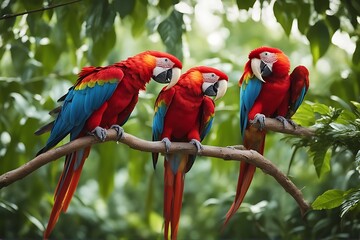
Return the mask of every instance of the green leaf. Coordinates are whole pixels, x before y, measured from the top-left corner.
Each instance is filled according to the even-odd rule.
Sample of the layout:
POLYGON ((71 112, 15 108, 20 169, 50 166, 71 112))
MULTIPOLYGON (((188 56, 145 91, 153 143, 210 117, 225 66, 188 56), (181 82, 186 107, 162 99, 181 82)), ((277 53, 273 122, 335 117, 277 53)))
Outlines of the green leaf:
POLYGON ((358 65, 360 62, 360 39, 358 39, 356 43, 356 48, 353 54, 352 61, 354 65, 358 65))
POLYGON ((330 171, 330 170, 331 150, 325 146, 318 146, 316 151, 313 152, 313 160, 314 164, 318 177, 320 177, 324 175, 326 173, 330 171))
POLYGON ((99 38, 103 38, 103 34, 113 28, 114 24, 114 20, 116 15, 116 13, 113 8, 108 2, 109 1, 94 1, 91 5, 91 7, 88 13, 88 17, 86 20, 86 31, 87 35, 90 35, 94 40, 98 42, 99 38))
POLYGON ((320 114, 324 115, 329 113, 330 111, 329 106, 328 106, 324 104, 318 103, 314 103, 312 106, 314 112, 320 113, 320 114))
POLYGON ((88 53, 89 55, 89 59, 92 65, 101 65, 101 64, 106 58, 115 45, 116 39, 116 35, 114 27, 106 32, 103 32, 97 39, 97 40, 92 43, 88 53))
POLYGON ((329 9, 329 0, 314 0, 314 7, 316 11, 316 12, 321 13, 319 14, 325 13, 326 10, 329 9))
POLYGON ((325 192, 322 195, 318 196, 312 204, 312 208, 315 210, 330 209, 335 208, 341 205, 345 199, 346 194, 347 193, 341 190, 332 189, 325 192))
POLYGON ((183 57, 182 48, 182 43, 183 21, 183 14, 175 10, 173 10, 169 16, 159 24, 158 29, 158 31, 162 40, 166 47, 168 52, 176 56, 180 59, 184 58, 183 57))
POLYGON ((29 59, 28 53, 29 51, 28 47, 26 47, 21 41, 17 41, 12 44, 11 43, 11 48, 10 50, 12 61, 15 71, 19 73, 20 74, 22 73, 25 66, 24 67, 24 62, 29 59))
POLYGON ((54 44, 48 44, 46 45, 38 45, 35 52, 35 59, 42 63, 44 72, 46 74, 48 74, 52 72, 55 65, 58 62, 61 52, 59 49, 58 50, 54 44))
POLYGON ((356 155, 355 157, 355 161, 356 169, 360 174, 360 150, 359 150, 356 155))
POLYGON ((340 20, 337 16, 333 15, 326 15, 326 16, 325 20, 328 26, 330 27, 331 31, 331 35, 333 35, 340 27, 340 20))
POLYGON ((239 9, 243 9, 247 10, 253 6, 256 1, 257 0, 237 0, 236 2, 239 9))
POLYGON ((135 7, 131 15, 134 22, 133 23, 131 31, 133 36, 136 37, 138 36, 144 31, 148 15, 147 6, 147 2, 137 0, 135 4, 135 7))
POLYGON ((346 198, 341 207, 341 212, 340 216, 342 217, 348 213, 349 211, 355 209, 358 205, 359 207, 360 199, 360 190, 353 191, 352 189, 351 189, 347 191, 346 198))
POLYGON ((135 0, 114 0, 112 4, 116 12, 119 13, 121 19, 125 18, 128 15, 132 13, 135 7, 135 0))
POLYGON ((312 106, 306 102, 303 102, 292 118, 296 123, 302 126, 310 126, 314 124, 315 124, 315 119, 314 110, 312 106))
POLYGON ((176 0, 159 0, 158 6, 162 9, 165 10, 169 9, 170 7, 178 3, 180 1, 176 0))
POLYGON ((297 17, 298 23, 298 28, 301 33, 304 34, 306 33, 309 27, 309 22, 311 14, 311 5, 308 3, 302 2, 298 4, 300 4, 299 13, 297 17))
POLYGON ((291 3, 287 3, 283 1, 275 1, 273 9, 274 13, 275 16, 277 20, 283 28, 286 34, 289 36, 290 34, 293 21, 292 10, 292 5, 291 3))
POLYGON ((118 159, 117 154, 114 154, 114 147, 112 146, 107 145, 103 144, 103 145, 98 147, 99 155, 100 157, 99 162, 98 173, 99 191, 101 196, 105 199, 109 197, 114 188, 114 178, 116 170, 116 161, 118 161, 118 159), (112 147, 112 149, 111 150, 108 148, 112 147))
POLYGON ((311 52, 313 57, 313 63, 315 64, 326 52, 330 44, 330 34, 328 28, 323 20, 320 20, 317 22, 312 26, 311 26, 306 35, 310 43, 311 52))

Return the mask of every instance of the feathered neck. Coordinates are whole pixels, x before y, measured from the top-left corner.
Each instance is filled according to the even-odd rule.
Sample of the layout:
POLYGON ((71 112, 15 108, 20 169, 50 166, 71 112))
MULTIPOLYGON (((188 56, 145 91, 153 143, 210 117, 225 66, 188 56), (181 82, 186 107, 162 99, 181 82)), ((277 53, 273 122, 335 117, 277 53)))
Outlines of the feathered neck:
POLYGON ((125 85, 129 88, 134 91, 144 90, 146 89, 146 85, 151 79, 154 67, 155 67, 155 63, 153 63, 141 55, 136 55, 138 56, 131 57, 126 60, 113 64, 118 67, 122 68, 124 75, 123 81, 125 85))
POLYGON ((182 75, 177 84, 180 87, 186 88, 188 92, 192 95, 197 96, 203 96, 202 89, 201 87, 203 82, 202 74, 198 71, 192 71, 182 75))

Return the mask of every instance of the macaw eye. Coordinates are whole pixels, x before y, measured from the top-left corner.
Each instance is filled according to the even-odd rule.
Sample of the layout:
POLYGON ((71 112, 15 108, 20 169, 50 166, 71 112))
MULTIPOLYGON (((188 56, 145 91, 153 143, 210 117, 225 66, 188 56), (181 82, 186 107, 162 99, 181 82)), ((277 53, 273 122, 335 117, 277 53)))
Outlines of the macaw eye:
POLYGON ((273 63, 277 61, 277 57, 276 54, 269 52, 262 52, 260 55, 260 59, 265 62, 268 63, 273 63))
POLYGON ((170 59, 166 58, 157 58, 157 66, 165 68, 169 68, 173 67, 174 64, 170 59))
POLYGON ((209 82, 214 83, 220 78, 214 73, 204 73, 203 76, 205 82, 209 82))

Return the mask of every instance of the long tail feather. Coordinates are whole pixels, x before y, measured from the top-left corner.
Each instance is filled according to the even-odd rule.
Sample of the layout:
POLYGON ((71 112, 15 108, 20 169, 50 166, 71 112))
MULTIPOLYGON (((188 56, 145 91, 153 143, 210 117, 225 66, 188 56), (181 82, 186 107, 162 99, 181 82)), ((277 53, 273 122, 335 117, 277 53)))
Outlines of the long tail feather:
POLYGON ((47 239, 55 226, 61 212, 65 212, 67 209, 74 193, 78 184, 80 177, 83 165, 90 152, 90 148, 86 148, 78 151, 66 156, 65 164, 64 169, 61 176, 55 191, 55 200, 49 220, 47 227, 44 233, 44 239, 47 239))
POLYGON ((169 227, 171 227, 171 240, 176 240, 181 212, 183 192, 184 188, 185 170, 187 163, 188 159, 188 155, 171 155, 164 163, 165 168, 164 179, 165 186, 164 191, 164 217, 165 221, 164 234, 164 239, 168 240, 169 234, 169 227), (173 164, 175 160, 177 163, 173 164))
MULTIPOLYGON (((226 215, 223 227, 224 228, 231 218, 236 212, 239 208, 244 199, 245 196, 249 188, 253 178, 256 168, 254 165, 249 164, 245 162, 241 162, 240 166, 240 170, 235 198, 231 206, 226 215)), ((245 131, 244 141, 243 143, 246 148, 249 149, 255 150, 261 154, 263 154, 265 138, 265 132, 261 132, 251 127, 245 131)))

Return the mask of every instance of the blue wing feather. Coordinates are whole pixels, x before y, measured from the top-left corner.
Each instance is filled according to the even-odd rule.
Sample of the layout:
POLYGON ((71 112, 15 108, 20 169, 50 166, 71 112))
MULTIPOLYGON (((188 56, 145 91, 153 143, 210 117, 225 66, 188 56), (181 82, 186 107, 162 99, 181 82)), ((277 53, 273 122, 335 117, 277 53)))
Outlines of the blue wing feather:
POLYGON ((296 100, 295 104, 294 108, 295 106, 294 112, 296 112, 298 108, 299 108, 303 101, 307 91, 306 87, 305 85, 302 89, 301 93, 298 99, 296 100))
POLYGON ((202 141, 206 136, 209 132, 212 126, 213 121, 215 112, 214 113, 215 107, 214 101, 210 98, 205 96, 203 99, 202 105, 201 110, 202 108, 202 115, 200 121, 200 141, 202 141))
POLYGON ((38 154, 44 152, 53 147, 69 134, 70 134, 70 140, 73 140, 78 137, 86 122, 93 112, 102 106, 112 95, 121 79, 117 79, 117 81, 107 81, 101 85, 97 84, 92 87, 86 87, 82 89, 75 89, 74 87, 70 88, 64 100, 64 103, 60 112, 56 119, 49 138, 45 147, 40 150, 38 154))
POLYGON ((153 139, 155 141, 159 141, 161 137, 163 131, 164 125, 164 121, 166 113, 171 103, 172 97, 174 96, 175 92, 174 88, 167 89, 169 90, 164 91, 164 89, 161 91, 155 103, 155 112, 153 120, 153 129, 152 127, 153 139))
MULTIPOLYGON (((169 90, 164 90, 166 87, 159 93, 157 100, 156 98, 155 107, 155 112, 153 120, 152 135, 152 139, 153 141, 157 141, 161 140, 161 136, 163 132, 164 128, 164 122, 166 113, 171 103, 173 97, 175 93, 175 89, 173 88, 167 89, 169 90)), ((152 153, 153 165, 155 169, 156 165, 158 157, 158 153, 152 153)))
POLYGON ((240 126, 242 137, 244 137, 244 132, 247 126, 248 120, 248 115, 258 96, 261 90, 262 86, 262 82, 256 78, 252 78, 246 81, 243 81, 240 91, 240 126))
POLYGON ((202 142, 203 138, 204 139, 209 132, 212 126, 213 120, 214 118, 213 115, 204 127, 203 131, 201 131, 200 137, 202 142))

